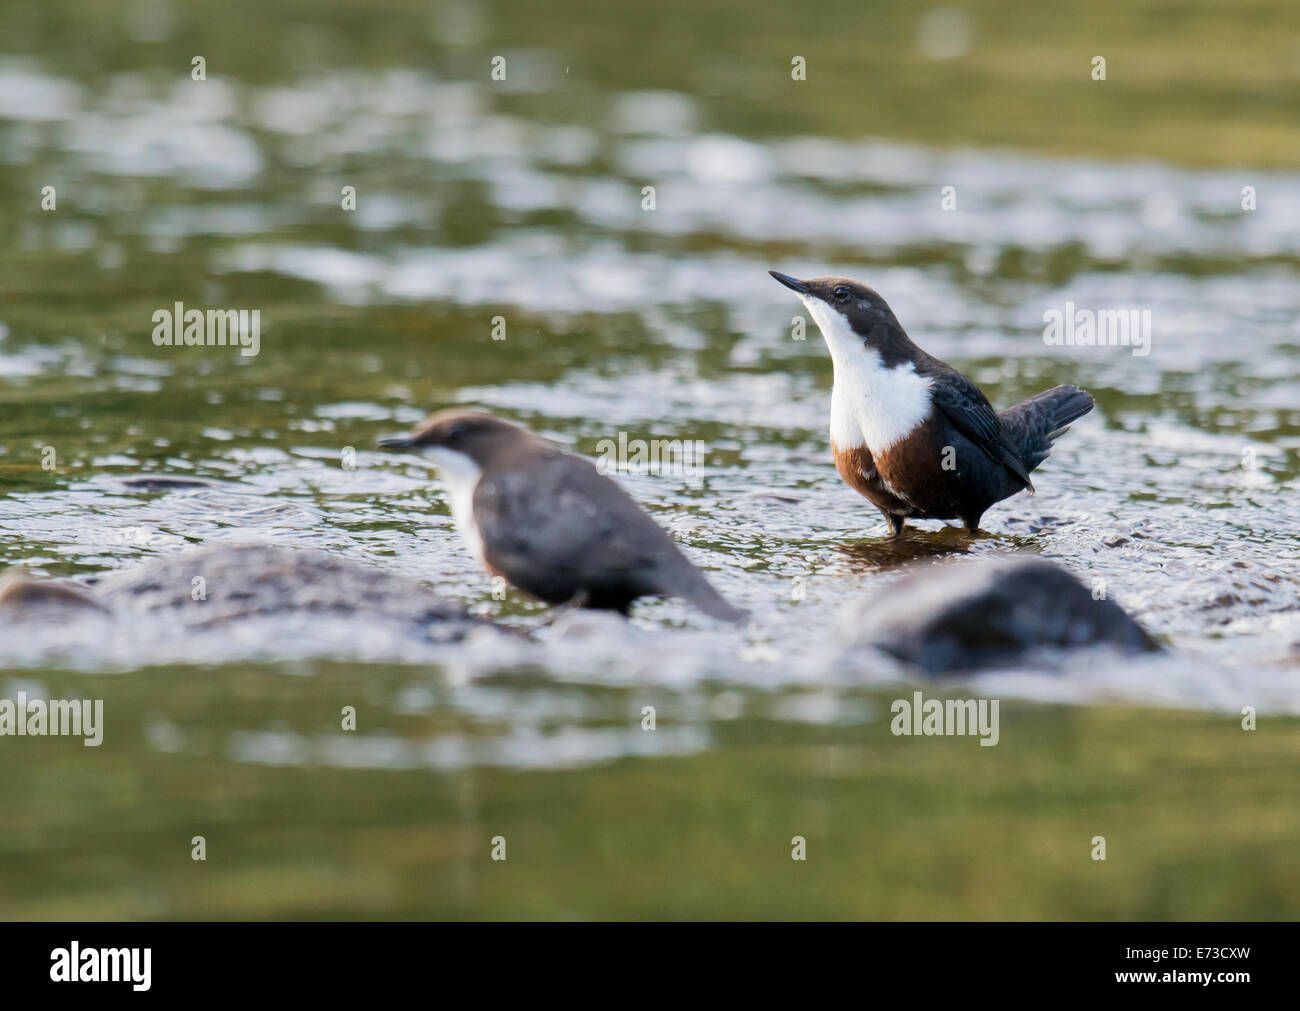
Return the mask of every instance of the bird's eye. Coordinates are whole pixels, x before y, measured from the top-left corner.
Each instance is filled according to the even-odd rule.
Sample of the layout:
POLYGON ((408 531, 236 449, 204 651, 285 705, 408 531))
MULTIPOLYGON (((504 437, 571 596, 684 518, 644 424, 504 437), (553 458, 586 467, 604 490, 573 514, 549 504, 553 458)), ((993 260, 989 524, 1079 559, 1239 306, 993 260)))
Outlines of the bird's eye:
POLYGON ((839 285, 833 289, 833 295, 836 301, 842 303, 847 302, 850 297, 850 291, 845 285, 839 285))
POLYGON ((452 426, 448 431, 446 437, 446 441, 450 443, 458 442, 463 438, 466 433, 466 426, 459 424, 452 426))

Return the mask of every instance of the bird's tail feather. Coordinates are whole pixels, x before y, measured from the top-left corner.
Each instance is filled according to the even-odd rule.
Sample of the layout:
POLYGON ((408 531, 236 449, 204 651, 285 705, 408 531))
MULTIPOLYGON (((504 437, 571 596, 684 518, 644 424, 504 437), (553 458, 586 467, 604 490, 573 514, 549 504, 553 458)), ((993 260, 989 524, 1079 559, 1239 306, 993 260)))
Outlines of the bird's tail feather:
POLYGON ((1027 469, 1032 470, 1044 461, 1050 453, 1053 442, 1075 421, 1089 412, 1095 404, 1093 396, 1073 385, 1062 385, 1040 393, 1000 414, 1004 434, 1016 449, 1027 469))
POLYGON ((688 586, 679 592, 680 596, 706 614, 715 619, 736 624, 746 621, 750 617, 749 612, 730 604, 696 569, 693 574, 696 578, 691 579, 688 586))
POLYGON ((1095 404, 1094 398, 1086 392, 1075 387, 1062 386, 1048 392, 1066 391, 1066 395, 1055 404, 1053 415, 1054 428, 1048 433, 1047 438, 1053 440, 1066 431, 1071 423, 1090 412, 1095 404))

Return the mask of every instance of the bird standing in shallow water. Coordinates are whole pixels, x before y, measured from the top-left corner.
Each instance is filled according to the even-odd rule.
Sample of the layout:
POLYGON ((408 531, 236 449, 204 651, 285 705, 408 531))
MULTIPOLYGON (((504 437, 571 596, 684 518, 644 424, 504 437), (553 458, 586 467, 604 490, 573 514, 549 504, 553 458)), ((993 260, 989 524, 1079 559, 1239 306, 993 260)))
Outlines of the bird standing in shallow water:
POLYGON ((679 596, 712 617, 731 622, 744 621, 746 613, 727 602, 683 554, 669 535, 612 479, 600 473, 592 463, 516 425, 484 413, 452 408, 434 415, 408 436, 380 440, 380 447, 408 449, 424 454, 437 466, 448 488, 452 514, 465 543, 486 568, 524 591, 547 602, 626 612, 636 598, 649 595, 679 596))
POLYGON ((960 519, 973 534, 988 507, 1022 490, 1034 491, 1029 474, 1048 457, 1054 440, 1095 405, 1091 395, 1070 384, 1052 388, 998 414, 973 381, 914 345, 882 297, 871 288, 846 278, 832 277, 801 280, 770 270, 775 279, 798 294, 820 328, 832 356, 834 371, 829 438, 836 466, 844 481, 871 501, 886 518, 892 535, 901 533, 906 519, 960 519))

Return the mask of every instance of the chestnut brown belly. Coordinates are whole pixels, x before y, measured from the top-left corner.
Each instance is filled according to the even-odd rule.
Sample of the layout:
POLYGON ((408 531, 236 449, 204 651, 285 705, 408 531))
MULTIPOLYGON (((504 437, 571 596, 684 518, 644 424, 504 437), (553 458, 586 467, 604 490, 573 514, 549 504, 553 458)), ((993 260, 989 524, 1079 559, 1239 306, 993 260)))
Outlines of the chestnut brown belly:
POLYGON ((837 468, 844 481, 881 509, 896 516, 926 519, 963 519, 981 504, 974 500, 984 498, 967 481, 969 471, 961 457, 977 451, 968 443, 957 445, 932 417, 906 437, 884 451, 873 455, 865 446, 845 450, 832 442, 832 451, 837 468))

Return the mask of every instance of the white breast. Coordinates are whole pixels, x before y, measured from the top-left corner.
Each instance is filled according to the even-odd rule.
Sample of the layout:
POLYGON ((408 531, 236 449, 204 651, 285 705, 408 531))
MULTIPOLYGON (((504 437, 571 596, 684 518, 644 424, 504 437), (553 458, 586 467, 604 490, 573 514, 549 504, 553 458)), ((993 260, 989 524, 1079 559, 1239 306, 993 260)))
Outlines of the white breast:
POLYGON ((484 562, 484 555, 482 539, 473 516, 473 495, 481 474, 480 468, 467 455, 441 447, 428 447, 423 450, 423 454, 434 463, 447 489, 452 515, 458 531, 468 550, 480 562, 484 562))
POLYGON ((834 384, 832 393, 830 438, 841 451, 865 446, 873 455, 882 452, 903 439, 924 422, 931 410, 930 378, 917 374, 911 362, 891 369, 885 367, 879 353, 866 345, 853 330, 844 316, 819 299, 805 297, 804 302, 824 336, 834 364, 834 384))

